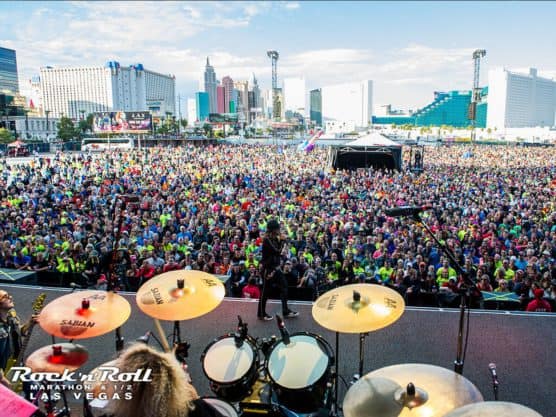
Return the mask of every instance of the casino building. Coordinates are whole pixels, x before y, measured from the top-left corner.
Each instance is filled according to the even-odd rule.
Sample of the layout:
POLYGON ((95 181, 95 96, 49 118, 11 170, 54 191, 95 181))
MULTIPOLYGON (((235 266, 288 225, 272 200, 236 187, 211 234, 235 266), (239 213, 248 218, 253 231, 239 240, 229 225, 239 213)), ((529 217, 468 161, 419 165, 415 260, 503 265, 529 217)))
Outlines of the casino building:
POLYGON ((136 64, 125 67, 114 61, 108 61, 105 66, 89 67, 63 67, 59 68, 45 67, 40 69, 40 84, 44 108, 53 117, 67 116, 74 119, 78 119, 90 113, 109 111, 144 111, 151 110, 154 115, 176 114, 175 107, 175 75, 165 75, 145 69, 142 64, 136 64))

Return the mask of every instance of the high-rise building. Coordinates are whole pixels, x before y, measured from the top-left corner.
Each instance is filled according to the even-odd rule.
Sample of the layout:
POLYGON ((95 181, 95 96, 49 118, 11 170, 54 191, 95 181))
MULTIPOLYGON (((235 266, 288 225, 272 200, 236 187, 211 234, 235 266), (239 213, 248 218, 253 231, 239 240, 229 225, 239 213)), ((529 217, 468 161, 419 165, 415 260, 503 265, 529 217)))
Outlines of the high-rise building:
POLYGON ((204 75, 204 91, 208 94, 209 98, 209 109, 210 113, 217 113, 217 84, 216 75, 213 67, 210 65, 209 58, 207 57, 204 75))
POLYGON ((318 126, 322 126, 322 93, 321 89, 315 89, 310 91, 310 120, 318 126))
POLYGON ((234 84, 235 91, 236 89, 238 93, 238 101, 236 104, 236 112, 240 114, 238 114, 238 121, 242 122, 249 123, 249 113, 248 90, 248 81, 235 81, 234 84))
POLYGON ((555 122, 556 100, 556 81, 551 79, 539 77, 536 69, 531 68, 528 74, 512 72, 502 68, 489 70, 487 127, 499 129, 505 128, 540 127, 553 126, 555 122))
POLYGON ((16 51, 11 49, 0 47, 0 93, 2 93, 14 96, 19 93, 16 51))
POLYGON ((158 107, 162 116, 168 113, 175 115, 175 77, 168 75, 164 75, 144 69, 142 63, 123 68, 118 62, 110 61, 103 67, 70 67, 58 68, 46 67, 40 69, 40 81, 44 110, 49 112, 52 117, 59 117, 63 115, 77 120, 83 114, 106 111, 147 111, 154 101, 158 107))
POLYGON ((187 116, 188 124, 191 125, 195 123, 198 119, 197 118, 197 109, 196 102, 197 102, 196 98, 188 98, 187 101, 187 116))
MULTIPOLYGON (((225 76, 222 80, 222 85, 224 88, 224 100, 225 112, 233 112, 230 104, 233 98, 234 83, 231 77, 227 76, 225 76)), ((235 104, 234 107, 235 109, 235 104)))
POLYGON ((298 113, 305 117, 306 99, 306 95, 305 78, 285 78, 283 81, 284 109, 285 112, 290 111, 294 113, 298 113))
POLYGON ((197 121, 204 122, 208 120, 210 111, 209 94, 205 92, 196 92, 196 103, 197 121))
POLYGON ((44 112, 42 94, 40 84, 40 78, 37 74, 27 81, 26 90, 25 94, 27 101, 26 105, 29 110, 28 116, 44 116, 44 112))
POLYGON ((372 121, 372 80, 366 80, 364 81, 341 84, 322 87, 321 91, 322 97, 322 123, 329 121, 348 122, 353 121, 356 127, 367 127, 372 121))
POLYGON ((217 86, 217 112, 220 113, 225 113, 227 112, 225 108, 225 90, 224 86, 217 86))
POLYGON ((248 97, 249 115, 251 122, 263 115, 261 92, 254 73, 253 76, 248 97))

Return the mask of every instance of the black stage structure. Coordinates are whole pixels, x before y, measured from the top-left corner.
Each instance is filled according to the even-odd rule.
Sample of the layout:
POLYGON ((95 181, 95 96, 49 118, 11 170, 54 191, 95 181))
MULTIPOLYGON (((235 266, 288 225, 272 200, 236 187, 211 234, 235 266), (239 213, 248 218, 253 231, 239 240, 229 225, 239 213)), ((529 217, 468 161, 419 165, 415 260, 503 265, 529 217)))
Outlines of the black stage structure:
POLYGON ((402 170, 402 146, 392 141, 379 133, 373 132, 354 141, 339 145, 331 145, 329 149, 329 165, 335 169, 344 169, 353 170, 361 168, 389 169, 398 170, 402 170))
MULTIPOLYGON (((498 399, 528 406, 546 417, 556 416, 553 398, 556 391, 556 362, 553 358, 556 347, 556 314, 473 310, 470 316, 469 341, 463 375, 479 388, 486 402, 494 400, 489 364, 496 363, 500 384, 498 399)), ((395 364, 418 363, 436 365, 453 371, 457 337, 459 313, 458 309, 416 308, 407 307, 400 319, 388 327, 369 334, 365 342, 365 356, 364 373, 395 364)), ((194 384, 201 395, 212 396, 200 359, 207 346, 216 338, 236 330, 238 314, 248 325, 250 335, 255 338, 269 338, 273 335, 280 336, 276 323, 256 320, 257 303, 253 300, 225 299, 216 309, 201 317, 180 322, 182 339, 191 344, 187 361, 194 384)), ((114 331, 102 336, 74 341, 88 348, 89 361, 79 370, 86 373, 116 356, 116 344, 114 331)), ((68 293, 68 289, 46 288, 0 284, 14 296, 17 310, 23 321, 31 315, 31 302, 43 291, 47 296, 46 303, 68 293)), ((311 316, 312 302, 291 302, 300 313, 299 317, 285 321, 290 333, 308 332, 320 335, 334 348, 335 333, 319 326, 311 316)), ((131 304, 131 316, 121 329, 126 345, 150 330, 156 335, 154 321, 139 310, 135 301, 135 294, 121 293, 131 304)), ((349 382, 358 369, 358 334, 340 334, 340 375, 349 382)), ((51 338, 37 325, 31 338, 26 354, 51 343, 51 338)), ((268 312, 273 314, 282 312, 279 302, 269 301, 268 312)), ((72 402, 72 416, 81 416, 81 403, 72 402)), ((162 326, 167 335, 171 337, 173 322, 162 321, 162 326)), ((344 384, 340 383, 340 406, 346 391, 344 384)), ((150 345, 156 345, 151 337, 150 345)))

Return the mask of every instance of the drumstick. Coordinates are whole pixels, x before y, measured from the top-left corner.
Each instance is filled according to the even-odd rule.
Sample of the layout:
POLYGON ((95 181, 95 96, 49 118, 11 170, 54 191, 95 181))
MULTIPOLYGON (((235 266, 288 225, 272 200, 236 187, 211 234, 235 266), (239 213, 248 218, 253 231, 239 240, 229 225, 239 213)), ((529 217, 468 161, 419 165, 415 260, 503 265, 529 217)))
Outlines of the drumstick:
POLYGON ((161 344, 162 344, 166 352, 170 352, 171 350, 167 341, 166 336, 164 332, 158 319, 154 318, 155 327, 159 334, 161 340, 161 344))

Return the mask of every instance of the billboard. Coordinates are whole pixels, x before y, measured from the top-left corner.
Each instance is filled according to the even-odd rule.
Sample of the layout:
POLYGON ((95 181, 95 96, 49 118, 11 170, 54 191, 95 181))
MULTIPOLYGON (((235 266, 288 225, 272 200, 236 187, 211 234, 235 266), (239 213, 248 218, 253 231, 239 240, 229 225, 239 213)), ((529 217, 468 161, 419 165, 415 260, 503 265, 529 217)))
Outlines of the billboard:
POLYGON ((215 123, 237 123, 238 119, 238 114, 236 113, 210 113, 209 116, 209 121, 215 123))
POLYGON ((111 132, 118 133, 144 133, 152 131, 152 124, 151 113, 147 111, 136 111, 134 112, 100 112, 94 113, 93 124, 93 131, 96 133, 107 133, 111 132))

